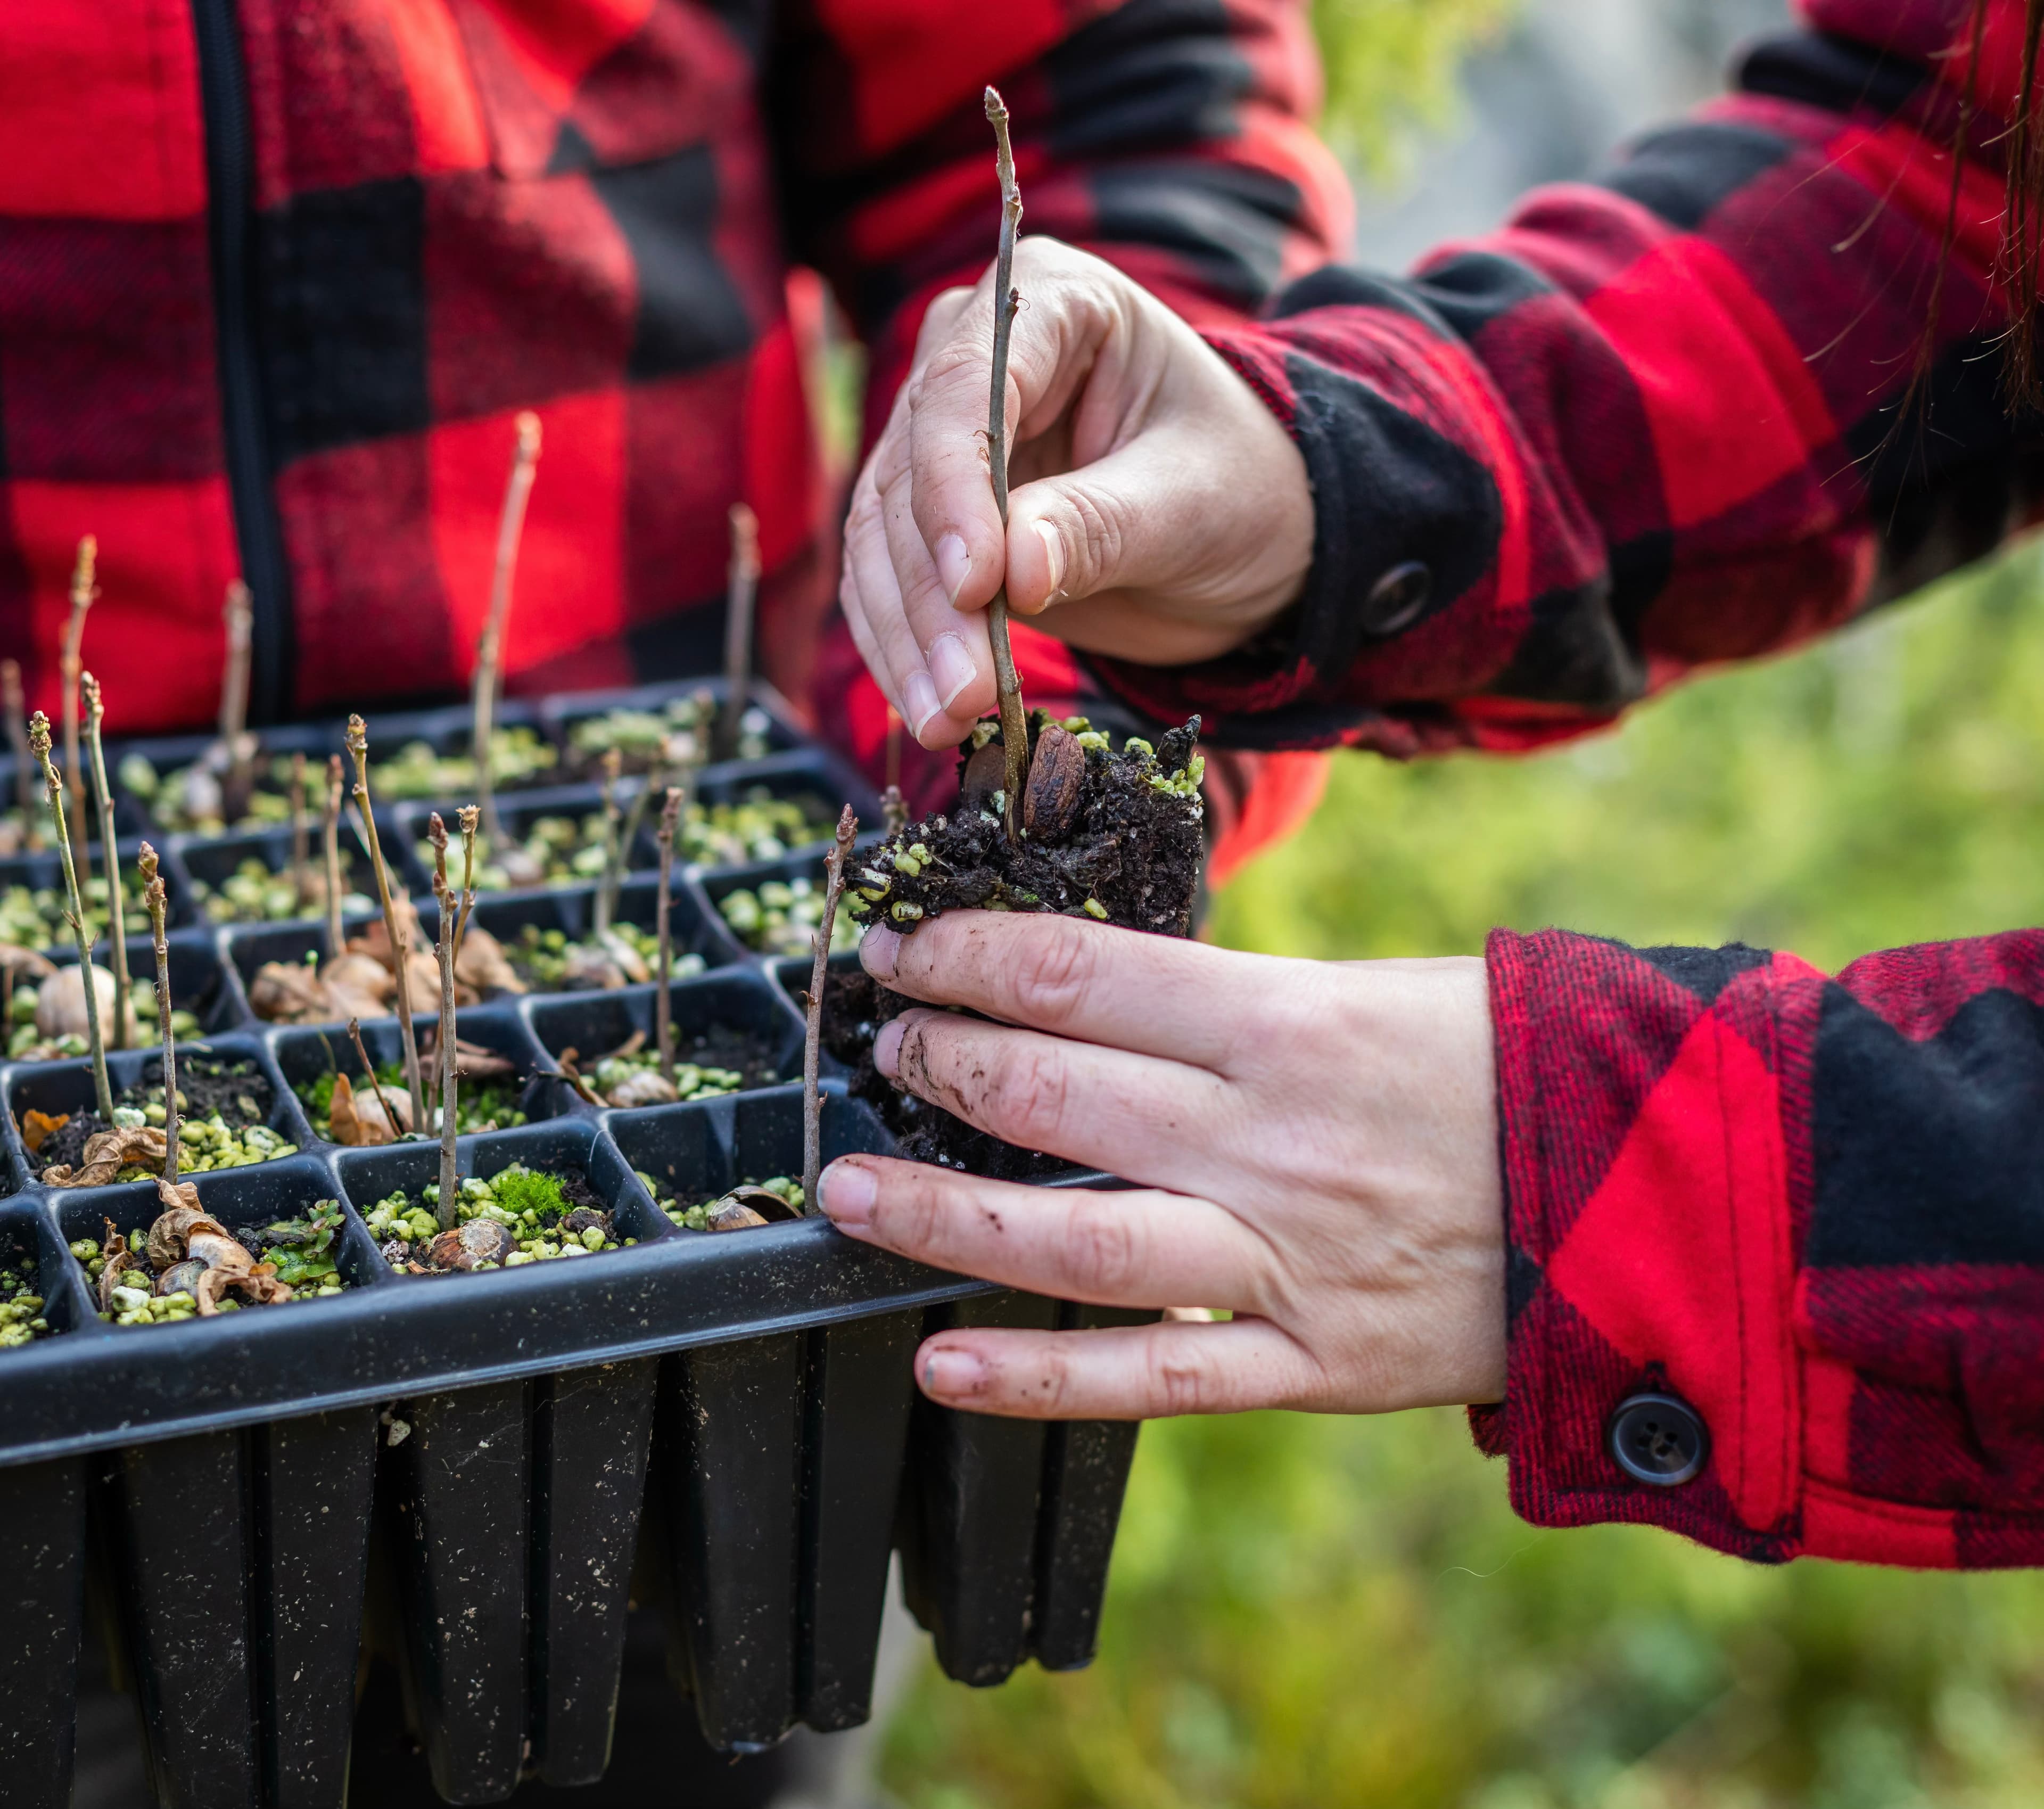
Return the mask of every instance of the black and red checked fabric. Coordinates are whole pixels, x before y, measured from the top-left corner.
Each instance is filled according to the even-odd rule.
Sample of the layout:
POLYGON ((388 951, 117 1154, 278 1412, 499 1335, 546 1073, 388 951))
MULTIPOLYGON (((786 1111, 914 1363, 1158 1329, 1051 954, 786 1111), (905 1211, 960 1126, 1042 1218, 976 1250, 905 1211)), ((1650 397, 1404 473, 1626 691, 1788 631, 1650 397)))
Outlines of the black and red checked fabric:
POLYGON ((1743 948, 1638 949, 1558 932, 1493 934, 1489 950, 1509 1244, 1510 1378, 1506 1402, 1473 1414, 1480 1443, 1509 1459, 1514 1507, 1543 1525, 1644 1521, 1750 1559, 1777 1562, 1803 1553, 1933 1568, 2044 1563, 2044 931, 1871 955, 1831 980, 1790 956, 1743 948), (1606 1422, 1621 1400, 1639 1388, 1671 1389, 1703 1416, 1712 1446, 1704 1475, 1672 1490, 1631 1481, 1607 1449, 1606 1422))
MULTIPOLYGON (((706 669, 717 663, 728 503, 743 495, 762 522, 762 666, 787 690, 807 689, 835 572, 798 341, 817 296, 798 267, 824 268, 874 350, 875 406, 884 408, 928 294, 979 273, 998 224, 981 87, 1005 84, 1035 224, 1116 258, 1204 321, 1239 320, 1335 249, 1346 229, 1346 187, 1307 127, 1318 77, 1297 0, 1028 0, 996 8, 898 0, 41 0, 0 10, 0 645, 24 662, 33 703, 53 708, 67 576, 79 536, 98 534, 102 590, 86 649, 123 732, 210 720, 224 649, 221 599, 263 519, 281 540, 283 595, 259 597, 258 667, 281 675, 256 701, 266 715, 336 710, 456 690, 471 665, 517 411, 536 409, 545 430, 505 658, 513 688, 552 688, 706 669), (234 357, 252 364, 259 482, 229 483, 234 357), (200 25, 226 17, 239 104, 222 115, 200 25), (246 283, 221 292, 223 214, 245 242, 246 283), (213 179, 245 149, 246 215, 213 179)), ((1050 652, 1042 691, 1073 683, 1070 661, 1050 652)))

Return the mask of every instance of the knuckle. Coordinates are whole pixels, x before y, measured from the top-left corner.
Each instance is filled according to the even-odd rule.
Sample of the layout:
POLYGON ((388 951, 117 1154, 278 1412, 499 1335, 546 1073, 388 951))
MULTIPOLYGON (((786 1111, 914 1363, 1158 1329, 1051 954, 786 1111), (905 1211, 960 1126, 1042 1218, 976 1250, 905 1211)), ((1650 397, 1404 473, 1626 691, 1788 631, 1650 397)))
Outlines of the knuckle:
POLYGON ((1025 1020, 1053 1030, 1070 1022, 1094 980, 1095 953, 1093 943, 1058 920, 1042 919, 1031 924, 1029 931, 1012 953, 1008 976, 1017 1012, 1025 1020))
POLYGON ((1067 500, 1077 536, 1080 571, 1089 575, 1117 568, 1124 533, 1116 514, 1093 495, 1083 490, 1069 493, 1067 500))
POLYGON ((1128 1216, 1112 1199, 1096 1195, 1076 1199, 1065 1229, 1066 1255, 1073 1284, 1084 1290, 1111 1295, 1125 1293, 1140 1282, 1147 1265, 1141 1237, 1128 1216))
POLYGON ((1183 1339, 1151 1339, 1147 1355, 1149 1394, 1162 1416, 1196 1414, 1215 1411, 1220 1395, 1209 1362, 1189 1353, 1183 1339))

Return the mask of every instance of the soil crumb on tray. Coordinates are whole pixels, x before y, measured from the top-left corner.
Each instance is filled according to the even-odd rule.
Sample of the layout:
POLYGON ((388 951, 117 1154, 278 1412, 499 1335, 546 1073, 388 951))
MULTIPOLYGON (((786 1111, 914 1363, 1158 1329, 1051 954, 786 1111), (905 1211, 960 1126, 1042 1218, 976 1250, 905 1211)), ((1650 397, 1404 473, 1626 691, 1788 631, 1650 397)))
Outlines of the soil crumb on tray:
POLYGON ((462 1180, 454 1228, 443 1231, 438 1217, 438 1182, 423 1186, 416 1195, 396 1191, 371 1208, 364 1220, 391 1269, 402 1275, 434 1276, 488 1271, 613 1251, 636 1244, 636 1238, 617 1239, 611 1214, 579 1170, 544 1173, 514 1163, 487 1180, 473 1176, 462 1180))
MULTIPOLYGON (((51 1115, 31 1109, 23 1113, 20 1127, 33 1167, 47 1185, 71 1187, 152 1179, 163 1174, 166 1155, 164 1095, 159 1068, 157 1079, 129 1087, 117 1096, 111 1126, 94 1109, 51 1115)), ((298 1145, 271 1128, 266 1122, 274 1101, 270 1084, 252 1060, 223 1059, 180 1052, 178 1070, 180 1118, 179 1166, 181 1176, 254 1164, 295 1153, 298 1145)))
MULTIPOLYGON (((903 827, 871 852, 847 879, 846 903, 855 916, 905 932, 947 910, 971 908, 1080 915, 1151 933, 1183 937, 1189 931, 1202 857, 1201 756, 1197 752, 1197 717, 1155 742, 1129 737, 1118 752, 1082 717, 1055 721, 1039 710, 1032 714, 1032 755, 1017 841, 1005 833, 1005 760, 997 722, 982 722, 961 752, 959 802, 954 810, 903 827)), ((1071 1166, 1063 1157, 1014 1148, 895 1087, 874 1068, 871 1047, 880 1026, 916 1003, 858 974, 832 975, 825 989, 823 1036, 832 1055, 852 1070, 851 1093, 874 1107, 900 1141, 899 1155, 997 1179, 1039 1180, 1071 1166)))

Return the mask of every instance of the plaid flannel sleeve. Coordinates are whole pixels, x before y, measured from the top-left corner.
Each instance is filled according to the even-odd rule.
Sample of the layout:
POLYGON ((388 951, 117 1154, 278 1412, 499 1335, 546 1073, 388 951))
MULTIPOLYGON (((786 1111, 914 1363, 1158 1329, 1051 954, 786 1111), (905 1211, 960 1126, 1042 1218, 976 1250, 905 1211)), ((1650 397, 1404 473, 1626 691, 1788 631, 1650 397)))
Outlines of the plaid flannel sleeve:
POLYGON ((2022 0, 1988 0, 1985 56, 1969 93, 1969 6, 1950 0, 1807 0, 1810 29, 1762 44, 1746 56, 1735 93, 1635 144, 1598 180, 1535 191, 1501 229, 1480 241, 1442 248, 1403 281, 1331 266, 1287 287, 1263 321, 1208 335, 1285 425, 1304 456, 1316 498, 1316 559, 1301 602, 1263 641, 1205 666, 1167 670, 1097 661, 1114 691, 1156 717, 1201 710, 1220 738, 1244 746, 1368 745, 1400 756, 1466 745, 1513 750, 1608 724, 1627 706, 1703 664, 1755 656, 1813 637, 1994 545, 2027 510, 2036 487, 2036 422, 2010 423, 1998 394, 1995 339, 2008 316, 1991 283, 2002 209, 1992 113, 2013 94, 2022 0))
POLYGON ((1764 1562, 1809 1554, 1930 1568, 2044 1563, 2044 932, 2031 931, 1870 955, 1829 979, 1792 956, 1746 948, 1638 949, 1558 932, 1493 934, 1489 956, 1509 1245, 1509 1373, 1506 1402, 1472 1414, 1485 1449, 1508 1457, 1514 1507, 1542 1525, 1643 1521, 1764 1562), (1613 1450, 1622 1404, 1639 1394, 1673 1399, 1708 1457, 1693 1478, 1639 1480, 1613 1450))

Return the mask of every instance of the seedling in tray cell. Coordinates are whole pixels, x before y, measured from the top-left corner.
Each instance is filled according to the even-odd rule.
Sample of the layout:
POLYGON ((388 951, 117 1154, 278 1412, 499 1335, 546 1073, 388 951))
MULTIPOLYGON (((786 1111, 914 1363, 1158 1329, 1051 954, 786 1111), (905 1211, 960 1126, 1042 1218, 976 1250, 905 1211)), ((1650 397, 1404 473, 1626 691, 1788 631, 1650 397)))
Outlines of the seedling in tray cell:
MULTIPOLYGON (((805 876, 767 879, 752 887, 735 888, 717 899, 717 908, 728 926, 749 949, 774 956, 810 953, 813 931, 823 922, 825 900, 824 888, 805 876)), ((840 916, 833 927, 832 950, 836 952, 855 947, 862 930, 850 910, 840 916)), ((848 883, 855 888, 860 883, 856 868, 848 883)))
POLYGON ((364 1220, 393 1271, 405 1276, 436 1276, 491 1271, 613 1251, 637 1241, 617 1238, 611 1214, 579 1171, 545 1173, 514 1163, 487 1180, 472 1176, 459 1182, 452 1226, 442 1228, 441 1187, 428 1183, 415 1195, 396 1191, 369 1208, 364 1220))
MULTIPOLYGON (((129 1086, 115 1098, 110 1125, 97 1109, 48 1113, 32 1107, 22 1110, 19 1126, 33 1169, 46 1185, 67 1189, 159 1178, 164 1171, 167 1150, 166 1095, 159 1080, 129 1086)), ((253 1060, 194 1053, 184 1055, 178 1064, 177 1099, 179 1114, 177 1167, 185 1175, 252 1165, 296 1153, 297 1146, 266 1122, 274 1102, 271 1086, 253 1060)))
MULTIPOLYGON (((597 776, 608 752, 617 751, 625 774, 640 774, 659 769, 674 771, 699 766, 707 762, 720 710, 713 693, 705 688, 653 708, 620 706, 573 722, 567 730, 568 764, 571 776, 582 779, 597 776)), ((756 705, 744 709, 740 721, 736 757, 747 760, 763 758, 770 752, 770 718, 756 705)))
POLYGON ((44 1314, 45 1297, 41 1291, 37 1264, 33 1259, 18 1261, 0 1268, 0 1349, 19 1346, 49 1335, 51 1326, 44 1314))
MULTIPOLYGON (((0 997, 6 999, 6 1059, 24 1061, 47 1061, 83 1057, 90 1054, 83 1013, 82 972, 75 964, 60 966, 34 951, 0 946, 0 997)), ((137 1026, 149 1023, 157 1011, 154 989, 147 978, 130 983, 130 1011, 137 1026)), ((103 1022, 110 1022, 116 984, 112 976, 95 964, 93 971, 103 1022)), ((195 1037, 201 1033, 198 1018, 190 1010, 174 1009, 173 1028, 180 1037, 195 1037)))
POLYGON ((123 1234, 107 1219, 103 1237, 77 1239, 69 1247, 90 1279, 101 1319, 121 1327, 155 1327, 244 1310, 298 1303, 339 1296, 347 1284, 338 1268, 336 1248, 344 1220, 337 1199, 318 1200, 302 1216, 236 1232, 207 1214, 198 1204, 195 1188, 159 1182, 160 1210, 150 1225, 123 1234))
MULTIPOLYGON (((486 838, 475 884, 478 891, 494 892, 598 880, 605 872, 607 855, 605 814, 601 810, 579 814, 548 813, 532 818, 520 833, 507 831, 503 842, 493 847, 486 838)), ((421 837, 413 849, 421 866, 431 867, 431 845, 421 837)))
POLYGON ((774 1054, 761 1038, 713 1026, 692 1041, 687 1056, 674 1063, 671 1075, 663 1073, 658 1047, 638 1030, 620 1048, 596 1059, 584 1072, 578 1050, 563 1049, 559 1058, 562 1072, 591 1103, 620 1110, 712 1099, 770 1082, 774 1076, 774 1054))
POLYGON ((798 1180, 786 1176, 740 1184, 720 1195, 706 1197, 684 1204, 676 1195, 665 1192, 654 1177, 640 1170, 636 1174, 665 1216, 680 1230, 720 1232, 751 1229, 803 1217, 805 1207, 805 1190, 798 1180))
MULTIPOLYGON (((290 921, 326 915, 325 873, 300 868, 274 869, 260 856, 250 856, 214 887, 194 878, 190 895, 208 920, 216 923, 248 923, 290 921)), ((374 900, 345 883, 354 864, 352 854, 337 850, 344 884, 338 901, 342 913, 364 914, 376 909, 374 900)))
MULTIPOLYGON (((544 930, 532 923, 524 926, 516 939, 503 945, 503 953, 521 982, 534 991, 613 990, 653 981, 660 953, 657 934, 630 922, 615 922, 607 935, 575 939, 558 928, 544 930)), ((672 974, 676 980, 703 972, 705 964, 701 955, 688 952, 673 959, 672 974)))
MULTIPOLYGON (((401 1063, 394 1060, 374 1066, 374 1087, 363 1083, 359 1056, 351 1072, 336 1067, 294 1088, 317 1133, 338 1144, 377 1146, 414 1135, 409 1125, 409 1102, 401 1063)), ((521 1126, 528 1121, 520 1104, 524 1088, 515 1062, 491 1049, 457 1039, 460 1080, 456 1107, 457 1134, 467 1135, 521 1126)), ((421 1039, 422 1060, 432 1061, 436 1039, 430 1030, 421 1039)))
MULTIPOLYGON (((16 883, 0 889, 0 945, 34 949, 47 949, 67 945, 72 939, 66 914, 65 893, 60 886, 36 887, 16 883)), ((106 888, 103 879, 97 876, 81 882, 81 894, 87 935, 96 941, 106 934, 109 925, 106 888)))

